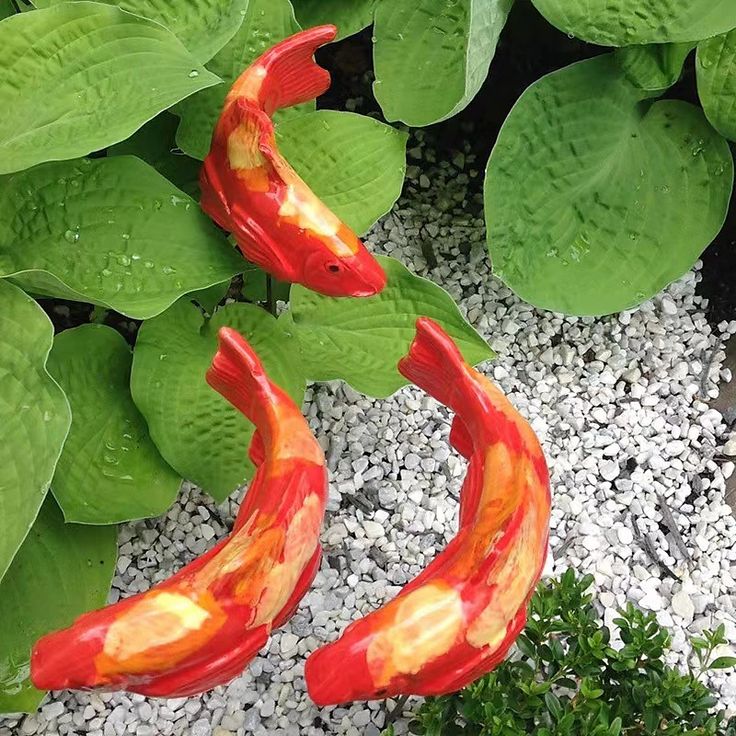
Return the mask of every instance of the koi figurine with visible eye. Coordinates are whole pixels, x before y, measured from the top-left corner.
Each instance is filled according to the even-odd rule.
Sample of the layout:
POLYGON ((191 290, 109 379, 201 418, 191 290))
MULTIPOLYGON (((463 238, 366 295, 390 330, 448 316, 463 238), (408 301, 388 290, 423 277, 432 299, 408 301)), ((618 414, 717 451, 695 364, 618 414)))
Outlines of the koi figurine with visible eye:
POLYGON ((35 645, 31 661, 31 679, 38 689, 90 688, 121 689, 153 696, 177 697, 199 693, 235 678, 266 643, 271 631, 287 621, 312 582, 321 558, 319 535, 328 493, 324 456, 305 419, 290 397, 267 378, 261 362, 246 341, 237 332, 224 327, 219 334, 220 345, 207 376, 208 382, 257 426, 249 453, 257 469, 230 535, 213 549, 149 591, 79 617, 69 628, 42 637, 35 645))
POLYGON ((245 257, 280 280, 302 284, 313 290, 329 296, 369 296, 379 293, 387 283, 385 273, 357 236, 316 196, 278 151, 271 117, 276 110, 305 102, 323 94, 330 85, 330 74, 314 62, 313 56, 317 48, 335 38, 335 26, 319 26, 292 36, 274 46, 248 67, 231 88, 213 135, 210 152, 205 160, 200 176, 202 209, 223 228, 232 233, 245 257))
POLYGON ((458 690, 499 665, 525 624, 527 604, 542 571, 546 555, 550 512, 550 489, 544 456, 533 430, 492 383, 466 363, 452 340, 437 324, 426 318, 420 318, 411 351, 398 363, 402 374, 456 412, 449 442, 470 461, 461 496, 459 532, 444 551, 390 603, 348 626, 339 640, 314 652, 307 660, 305 674, 309 694, 318 705, 391 697, 403 694, 440 695, 458 690))

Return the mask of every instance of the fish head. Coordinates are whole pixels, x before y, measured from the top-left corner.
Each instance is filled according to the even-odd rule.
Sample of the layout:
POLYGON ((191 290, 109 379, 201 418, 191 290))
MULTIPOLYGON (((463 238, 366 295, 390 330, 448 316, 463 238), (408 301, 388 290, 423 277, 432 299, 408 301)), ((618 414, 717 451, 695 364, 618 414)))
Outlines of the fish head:
POLYGON ((324 246, 316 248, 304 259, 301 283, 311 289, 327 296, 338 297, 367 297, 376 295, 383 290, 387 282, 386 274, 380 264, 356 237, 359 247, 352 252, 340 253, 339 249, 324 246))

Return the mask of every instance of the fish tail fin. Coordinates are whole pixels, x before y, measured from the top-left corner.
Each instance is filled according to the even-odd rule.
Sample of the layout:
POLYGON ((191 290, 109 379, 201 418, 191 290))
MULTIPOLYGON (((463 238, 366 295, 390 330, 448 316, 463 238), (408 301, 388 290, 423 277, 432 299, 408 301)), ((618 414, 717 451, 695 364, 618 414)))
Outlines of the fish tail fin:
POLYGON ((218 333, 218 350, 206 375, 207 383, 244 414, 257 427, 265 445, 270 434, 269 430, 271 417, 269 409, 273 402, 274 392, 277 388, 271 382, 265 372, 262 362, 243 336, 232 328, 222 327, 218 333))
POLYGON ((416 333, 407 355, 399 361, 398 367, 401 374, 462 417, 467 413, 467 404, 470 399, 474 405, 476 390, 473 383, 469 367, 452 339, 439 324, 426 317, 420 317, 416 323, 416 333))
POLYGON ((304 103, 321 95, 329 88, 331 81, 330 73, 316 63, 313 56, 319 47, 334 40, 337 30, 335 26, 325 25, 312 28, 293 35, 276 45, 264 54, 256 64, 266 70, 258 98, 261 106, 267 114, 272 115, 276 110, 304 103))

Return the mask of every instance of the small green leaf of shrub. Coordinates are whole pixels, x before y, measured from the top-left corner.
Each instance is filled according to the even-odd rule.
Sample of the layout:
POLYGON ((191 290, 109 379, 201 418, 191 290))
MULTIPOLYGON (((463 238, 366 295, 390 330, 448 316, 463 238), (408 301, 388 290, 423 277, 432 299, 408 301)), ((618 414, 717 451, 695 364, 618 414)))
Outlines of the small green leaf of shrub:
POLYGON ((411 126, 423 126, 443 120, 459 112, 473 99, 487 76, 499 37, 514 0, 392 0, 379 3, 376 9, 374 35, 375 95, 388 121, 400 120, 411 126))
POLYGON ((415 333, 415 324, 418 316, 428 316, 440 323, 457 342, 466 359, 473 364, 492 358, 494 354, 485 342, 465 320, 447 292, 432 282, 414 275, 394 258, 378 257, 388 277, 388 285, 379 295, 366 298, 338 298, 326 297, 294 284, 291 290, 291 309, 281 320, 297 336, 302 347, 302 359, 308 379, 320 381, 342 379, 359 391, 375 397, 386 397, 408 383, 397 370, 397 363, 407 352, 415 333))
POLYGON ((61 512, 50 495, 43 505, 34 525, 17 554, 7 574, 0 584, 0 619, 3 623, 3 634, 0 638, 0 713, 31 712, 37 708, 44 694, 33 687, 29 680, 31 647, 40 636, 71 624, 76 617, 105 603, 115 565, 117 550, 117 535, 115 527, 92 527, 64 523, 61 512))
POLYGON ((332 24, 338 27, 338 38, 341 39, 354 34, 371 24, 373 20, 373 14, 378 0, 292 0, 298 21, 305 28, 326 24, 332 24))
POLYGON ((206 70, 184 47, 174 35, 157 23, 122 11, 117 7, 91 2, 68 2, 47 9, 18 14, 0 22, 0 105, 3 111, 0 121, 0 174, 17 171, 45 161, 76 158, 125 139, 144 123, 165 109, 195 92, 215 84, 219 79, 206 70))
MULTIPOLYGON (((666 664, 665 656, 669 646, 669 633, 658 624, 655 616, 628 605, 614 622, 625 646, 611 646, 613 633, 602 621, 590 594, 591 577, 577 578, 570 569, 561 578, 541 584, 530 603, 528 624, 515 653, 488 675, 455 694, 426 700, 420 707, 415 721, 410 724, 410 733, 431 736, 521 736, 528 733, 537 736, 637 736, 656 733, 671 736, 733 736, 736 718, 726 725, 723 714, 716 711, 714 698, 695 672, 682 673, 666 664)), ((719 639, 718 632, 704 632, 703 646, 706 659, 719 639)), ((722 666, 734 666, 736 659, 722 666)))
POLYGON ((698 47, 696 68, 699 97, 708 120, 718 131, 731 140, 736 140, 736 30, 729 33, 701 42, 698 47))
POLYGON ((646 300, 687 271, 720 230, 726 215, 733 185, 733 161, 726 141, 711 128, 699 108, 674 100, 651 102, 648 94, 631 83, 616 62, 616 55, 605 55, 573 65, 542 78, 522 95, 504 124, 488 164, 485 188, 485 203, 489 245, 495 273, 523 298, 541 308, 582 315, 601 315, 629 308, 646 300))
POLYGON ((660 0, 531 0, 548 21, 564 32, 589 42, 612 46, 625 46, 634 44, 697 41, 736 28, 736 5, 730 0, 689 0, 685 2, 664 2, 660 0))
POLYGON ((195 202, 142 161, 129 155, 101 159, 51 163, 6 177, 0 188, 0 275, 16 275, 16 281, 33 292, 101 304, 134 318, 144 319, 160 313, 183 294, 227 280, 243 268, 245 262, 195 202))
POLYGON ((109 326, 88 324, 62 332, 55 339, 48 363, 48 370, 65 392, 72 409, 72 425, 52 482, 52 490, 67 521, 89 524, 106 524, 159 515, 171 505, 182 481, 163 460, 150 438, 145 421, 133 403, 129 388, 132 353, 122 336, 109 326))
POLYGON ((51 323, 39 306, 19 289, 6 281, 0 280, 0 384, 2 388, 2 401, 0 405, 0 556, 0 581, 6 572, 16 552, 32 525, 49 487, 71 420, 69 405, 61 389, 45 369, 47 357, 52 345, 53 331, 51 323))
POLYGON ((126 140, 109 148, 107 156, 133 155, 146 162, 177 187, 196 200, 200 198, 199 177, 201 162, 181 152, 176 152, 175 136, 178 125, 178 118, 170 112, 165 111, 147 123, 126 140))
MULTIPOLYGON (((158 0, 96 0, 104 3, 117 6, 123 10, 156 21, 174 33, 188 50, 202 63, 207 62, 235 33, 241 24, 249 0, 158 0)), ((43 8, 61 4, 69 0, 33 0, 34 5, 39 8, 43 8)))
POLYGON ((371 118, 356 114, 326 110, 309 113, 286 120, 279 125, 277 130, 280 149, 290 163, 324 202, 356 232, 364 233, 383 215, 389 211, 401 193, 406 169, 406 134, 371 118))
MULTIPOLYGON (((214 57, 207 66, 210 70, 221 77, 224 83, 199 92, 176 106, 174 110, 181 120, 176 139, 177 143, 184 152, 197 159, 204 160, 209 150, 213 129, 220 115, 225 98, 231 86, 240 74, 267 49, 279 41, 300 30, 289 0, 250 0, 245 19, 235 36, 214 57)), ((302 111, 314 109, 314 102, 293 109, 302 111)), ((284 115, 279 111, 275 119, 281 119, 284 115)))
POLYGON ((153 440, 168 463, 185 478, 196 483, 220 502, 252 475, 252 466, 246 454, 255 428, 244 416, 205 383, 204 377, 217 348, 217 330, 223 326, 232 327, 243 334, 261 358, 270 376, 291 395, 299 406, 303 399, 305 380, 295 354, 298 348, 295 341, 270 314, 257 306, 241 303, 230 304, 216 312, 211 319, 205 319, 197 307, 184 298, 161 315, 144 323, 139 332, 134 353, 131 387, 133 398, 147 421, 153 440))

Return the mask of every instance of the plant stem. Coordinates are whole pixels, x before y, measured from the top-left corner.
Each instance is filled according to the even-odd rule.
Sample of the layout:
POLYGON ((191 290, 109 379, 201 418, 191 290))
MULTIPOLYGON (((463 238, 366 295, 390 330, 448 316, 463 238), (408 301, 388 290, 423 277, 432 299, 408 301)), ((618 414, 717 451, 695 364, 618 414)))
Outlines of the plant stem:
POLYGON ((266 278, 266 302, 267 310, 274 316, 276 316, 276 305, 274 297, 273 288, 273 279, 271 275, 267 273, 266 278))

